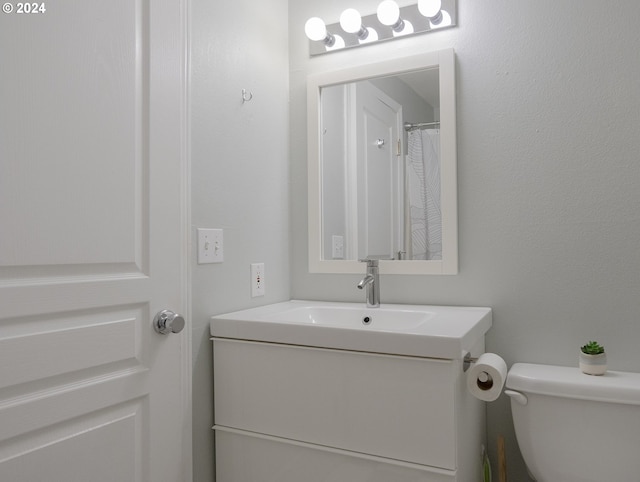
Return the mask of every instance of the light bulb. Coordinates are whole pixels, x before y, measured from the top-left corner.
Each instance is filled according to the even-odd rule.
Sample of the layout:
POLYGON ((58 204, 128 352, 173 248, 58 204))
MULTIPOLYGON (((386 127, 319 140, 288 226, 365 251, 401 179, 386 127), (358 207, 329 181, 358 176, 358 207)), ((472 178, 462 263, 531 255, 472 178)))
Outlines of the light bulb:
POLYGON ((360 13, 356 9, 350 8, 341 13, 340 20, 340 24, 343 30, 348 33, 356 33, 360 31, 362 27, 362 22, 360 13))
POLYGON ((414 29, 412 24, 411 22, 407 20, 403 20, 403 28, 398 31, 394 30, 393 33, 393 37, 398 37, 414 33, 414 29))
POLYGON ((446 10, 441 10, 440 13, 436 19, 430 20, 430 24, 431 28, 441 28, 451 26, 452 20, 450 15, 446 10), (437 20, 441 20, 438 23, 437 20))
POLYGON ((326 26, 323 20, 318 17, 313 17, 308 19, 305 25, 305 32, 308 38, 313 41, 319 41, 324 40, 327 36, 327 31, 326 26))
POLYGON ((390 26, 394 26, 399 22, 400 18, 400 12, 399 8, 397 4, 394 0, 385 0, 379 4, 377 11, 377 16, 379 20, 383 25, 390 26))
POLYGON ((364 43, 373 42, 379 40, 378 34, 376 30, 370 27, 365 28, 367 29, 368 34, 365 39, 361 39, 360 38, 359 43, 364 44, 364 43))
POLYGON ((360 14, 357 10, 350 8, 343 12, 340 17, 340 24, 343 30, 348 33, 356 34, 361 43, 369 37, 369 30, 362 25, 362 19, 360 14))
POLYGON ((418 0, 418 8, 420 13, 424 16, 430 18, 436 17, 440 11, 442 4, 441 0, 418 0))
POLYGON ((341 36, 336 34, 337 35, 332 35, 332 41, 329 43, 325 42, 325 47, 327 51, 337 50, 345 48, 345 44, 346 45, 344 40, 341 36))

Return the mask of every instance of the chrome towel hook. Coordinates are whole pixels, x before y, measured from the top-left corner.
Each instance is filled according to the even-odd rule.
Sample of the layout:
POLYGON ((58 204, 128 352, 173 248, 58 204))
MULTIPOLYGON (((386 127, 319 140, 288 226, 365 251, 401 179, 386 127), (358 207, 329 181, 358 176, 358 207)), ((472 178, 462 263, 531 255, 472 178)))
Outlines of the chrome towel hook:
POLYGON ((253 94, 245 89, 242 89, 242 99, 243 103, 250 101, 253 97, 253 94))

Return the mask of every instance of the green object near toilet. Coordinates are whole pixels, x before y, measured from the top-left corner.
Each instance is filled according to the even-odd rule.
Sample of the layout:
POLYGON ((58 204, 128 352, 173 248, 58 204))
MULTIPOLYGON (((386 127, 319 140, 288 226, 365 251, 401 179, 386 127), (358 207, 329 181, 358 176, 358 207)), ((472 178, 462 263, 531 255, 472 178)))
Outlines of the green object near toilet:
POLYGON ((492 478, 490 461, 489 460, 488 455, 486 451, 484 446, 482 446, 482 465, 483 477, 482 482, 491 482, 492 478))

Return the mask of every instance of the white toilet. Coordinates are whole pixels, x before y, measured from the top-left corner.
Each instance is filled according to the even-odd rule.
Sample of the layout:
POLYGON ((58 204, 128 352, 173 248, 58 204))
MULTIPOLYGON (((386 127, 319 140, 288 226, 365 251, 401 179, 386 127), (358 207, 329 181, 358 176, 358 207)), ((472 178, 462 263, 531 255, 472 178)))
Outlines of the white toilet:
POLYGON ((511 405, 517 440, 523 457, 532 476, 539 482, 640 482, 640 374, 611 371, 602 376, 585 375, 577 368, 517 363, 508 372, 505 393, 511 397, 511 405))

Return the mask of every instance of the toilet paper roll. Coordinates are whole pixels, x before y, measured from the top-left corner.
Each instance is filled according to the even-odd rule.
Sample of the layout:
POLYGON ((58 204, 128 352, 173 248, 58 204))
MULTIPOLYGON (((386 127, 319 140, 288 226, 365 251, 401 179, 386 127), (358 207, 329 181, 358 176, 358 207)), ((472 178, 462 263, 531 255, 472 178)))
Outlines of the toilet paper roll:
POLYGON ((484 401, 494 401, 500 396, 506 380, 507 372, 507 366, 505 361, 499 356, 493 353, 483 353, 467 372, 467 387, 470 393, 475 397, 484 401))

